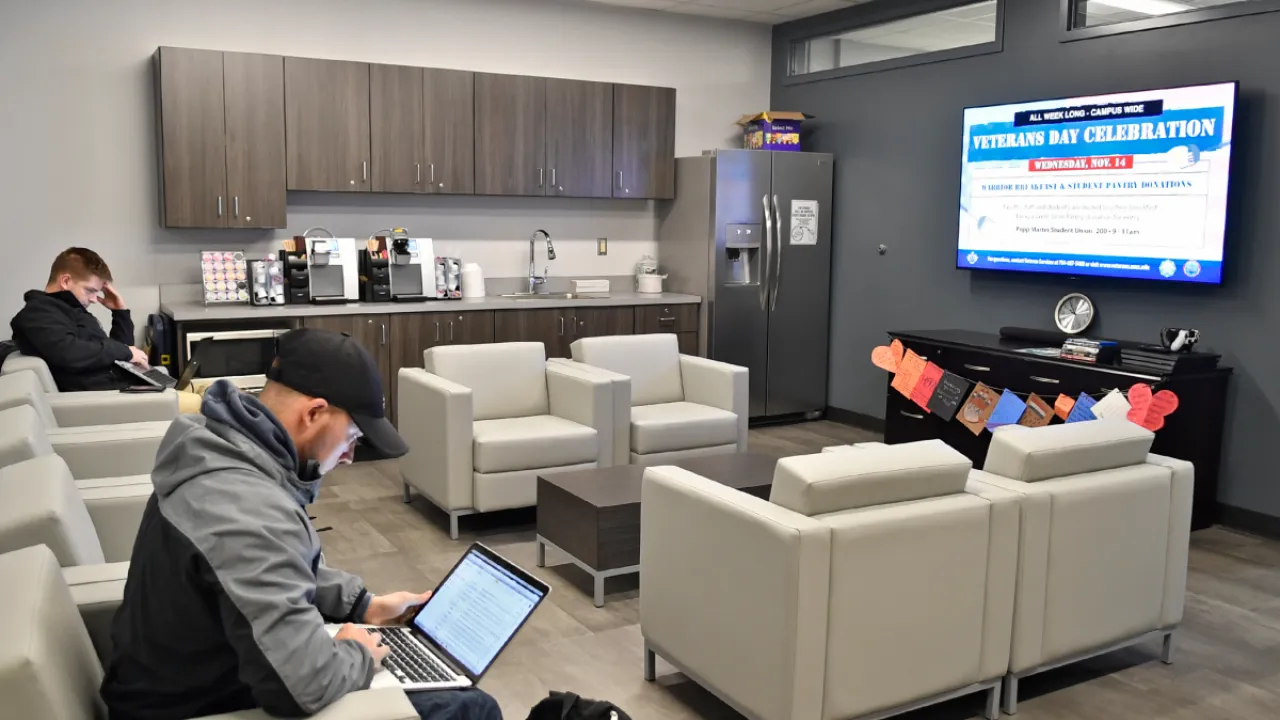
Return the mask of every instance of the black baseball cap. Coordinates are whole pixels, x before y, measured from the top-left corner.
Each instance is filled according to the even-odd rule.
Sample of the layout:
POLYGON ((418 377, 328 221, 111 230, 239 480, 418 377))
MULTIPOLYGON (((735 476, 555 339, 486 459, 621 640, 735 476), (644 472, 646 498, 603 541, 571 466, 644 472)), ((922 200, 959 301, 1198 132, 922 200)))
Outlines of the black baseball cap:
POLYGON ((316 328, 291 330, 278 338, 276 357, 267 373, 268 379, 310 397, 321 398, 349 414, 362 433, 362 441, 378 453, 391 458, 403 456, 408 452, 407 445, 386 416, 383 388, 377 364, 369 352, 348 335, 316 328))

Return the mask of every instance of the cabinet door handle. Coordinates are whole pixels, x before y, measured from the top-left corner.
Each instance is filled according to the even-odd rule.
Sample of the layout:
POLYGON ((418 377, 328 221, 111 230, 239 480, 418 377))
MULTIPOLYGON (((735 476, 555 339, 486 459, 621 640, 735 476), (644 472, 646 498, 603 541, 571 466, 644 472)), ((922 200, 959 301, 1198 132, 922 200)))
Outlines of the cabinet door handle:
POLYGON ((537 187, 544 187, 544 168, 538 168, 539 177, 537 187))
POLYGON ((565 333, 565 320, 563 316, 559 316, 559 335, 564 337, 565 333))
POLYGON ((618 170, 617 173, 617 188, 622 190, 623 184, 623 170, 618 170))
POLYGON ((233 216, 238 219, 239 216, 239 203, 238 196, 233 196, 233 216))
MULTIPOLYGON (((434 173, 434 163, 429 163, 429 182, 435 182, 434 173)), ((440 186, 443 187, 443 185, 440 186)))
POLYGON ((986 366, 975 365, 969 364, 965 364, 962 366, 969 370, 977 372, 990 372, 991 368, 986 366))
POLYGON ((386 323, 381 324, 381 344, 384 346, 388 344, 388 331, 386 323))
POLYGON ((658 320, 659 323, 666 324, 674 323, 675 319, 673 316, 668 316, 664 317, 659 317, 658 320))
POLYGON ((924 419, 924 414, 911 413, 904 410, 900 410, 900 415, 910 418, 915 419, 924 419))
POLYGON ((418 163, 414 165, 416 169, 415 172, 415 184, 421 184, 421 165, 422 164, 418 163))
POLYGON ((223 214, 223 198, 219 195, 217 198, 217 217, 221 218, 223 214))
POLYGON ((1060 380, 1058 379, 1031 375, 1030 379, 1034 381, 1050 384, 1059 384, 1060 380))
POLYGON ((440 325, 438 318, 435 322, 435 330, 436 328, 435 337, 435 342, 439 343, 441 338, 440 325))
POLYGON ((368 180, 368 161, 362 161, 362 181, 367 182, 368 180))
POLYGON ((454 325, 453 320, 449 320, 449 341, 451 344, 454 340, 454 325))

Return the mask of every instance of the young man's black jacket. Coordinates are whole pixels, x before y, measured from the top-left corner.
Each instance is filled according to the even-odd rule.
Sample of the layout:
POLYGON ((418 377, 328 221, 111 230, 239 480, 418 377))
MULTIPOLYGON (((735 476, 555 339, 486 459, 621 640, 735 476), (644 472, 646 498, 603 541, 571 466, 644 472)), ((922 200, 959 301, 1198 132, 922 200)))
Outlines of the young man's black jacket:
POLYGON ((133 357, 130 348, 134 341, 134 327, 129 310, 113 310, 110 336, 105 332, 100 322, 80 304, 75 295, 68 291, 49 293, 32 289, 24 295, 25 305, 11 320, 12 338, 23 354, 41 358, 46 362, 60 391, 110 390, 122 388, 130 384, 113 363, 118 360, 128 361, 133 357))

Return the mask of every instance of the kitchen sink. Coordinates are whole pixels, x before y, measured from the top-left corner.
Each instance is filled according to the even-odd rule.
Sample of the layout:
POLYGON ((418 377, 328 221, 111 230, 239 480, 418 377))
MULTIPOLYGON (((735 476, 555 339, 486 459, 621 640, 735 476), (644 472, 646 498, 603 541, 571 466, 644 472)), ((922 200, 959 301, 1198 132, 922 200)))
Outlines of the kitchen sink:
POLYGON ((608 298, 610 294, 604 293, 513 293, 511 294, 504 294, 499 297, 514 299, 518 301, 523 300, 531 301, 542 300, 592 299, 599 298, 608 298))

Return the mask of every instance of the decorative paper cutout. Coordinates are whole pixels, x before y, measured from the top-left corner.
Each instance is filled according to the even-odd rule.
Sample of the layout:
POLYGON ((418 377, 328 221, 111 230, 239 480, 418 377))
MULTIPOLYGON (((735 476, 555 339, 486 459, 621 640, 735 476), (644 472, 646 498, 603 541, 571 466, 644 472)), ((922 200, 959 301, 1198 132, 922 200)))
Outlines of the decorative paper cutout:
POLYGON ((1040 427, 1049 424, 1055 413, 1045 400, 1033 393, 1028 398, 1025 411, 1017 421, 1019 425, 1030 427, 1040 427))
POLYGON ((1064 394, 1060 394, 1055 402, 1054 409, 1054 413, 1062 420, 1067 420, 1073 408, 1075 403, 1074 399, 1064 394))
POLYGON ((1158 430, 1164 426, 1166 416, 1172 413, 1178 408, 1179 400, 1175 393, 1169 390, 1161 390, 1153 394, 1150 385, 1139 383, 1129 388, 1128 399, 1132 406, 1126 417, 1131 421, 1153 432, 1158 430))
POLYGON ((1067 423, 1096 420, 1096 416, 1093 414, 1092 409, 1098 402, 1091 396, 1082 392, 1076 400, 1066 420, 1067 423))
POLYGON ((896 373, 904 356, 904 347, 900 340, 894 339, 889 346, 880 346, 875 348, 872 353, 871 358, 874 365, 891 373, 896 373))
POLYGON ((1026 403, 1013 393, 1006 389, 1002 393, 996 406, 986 423, 986 428, 993 431, 999 427, 1016 424, 1026 409, 1026 403))
POLYGON ((1113 389, 1091 409, 1094 416, 1101 419, 1126 416, 1132 406, 1119 389, 1113 389))
POLYGON ((913 390, 926 366, 926 360, 909 349, 898 366, 897 373, 891 385, 895 389, 910 399, 913 390))
POLYGON ((945 371, 937 386, 927 408, 938 417, 946 421, 952 420, 966 397, 971 387, 971 383, 963 378, 945 371))
POLYGON ((979 381, 958 415, 958 419, 975 435, 979 435, 983 430, 997 403, 998 397, 994 390, 979 381))
POLYGON ((927 412, 930 412, 928 405, 944 373, 943 369, 932 362, 928 362, 921 374, 910 396, 911 400, 927 412))

